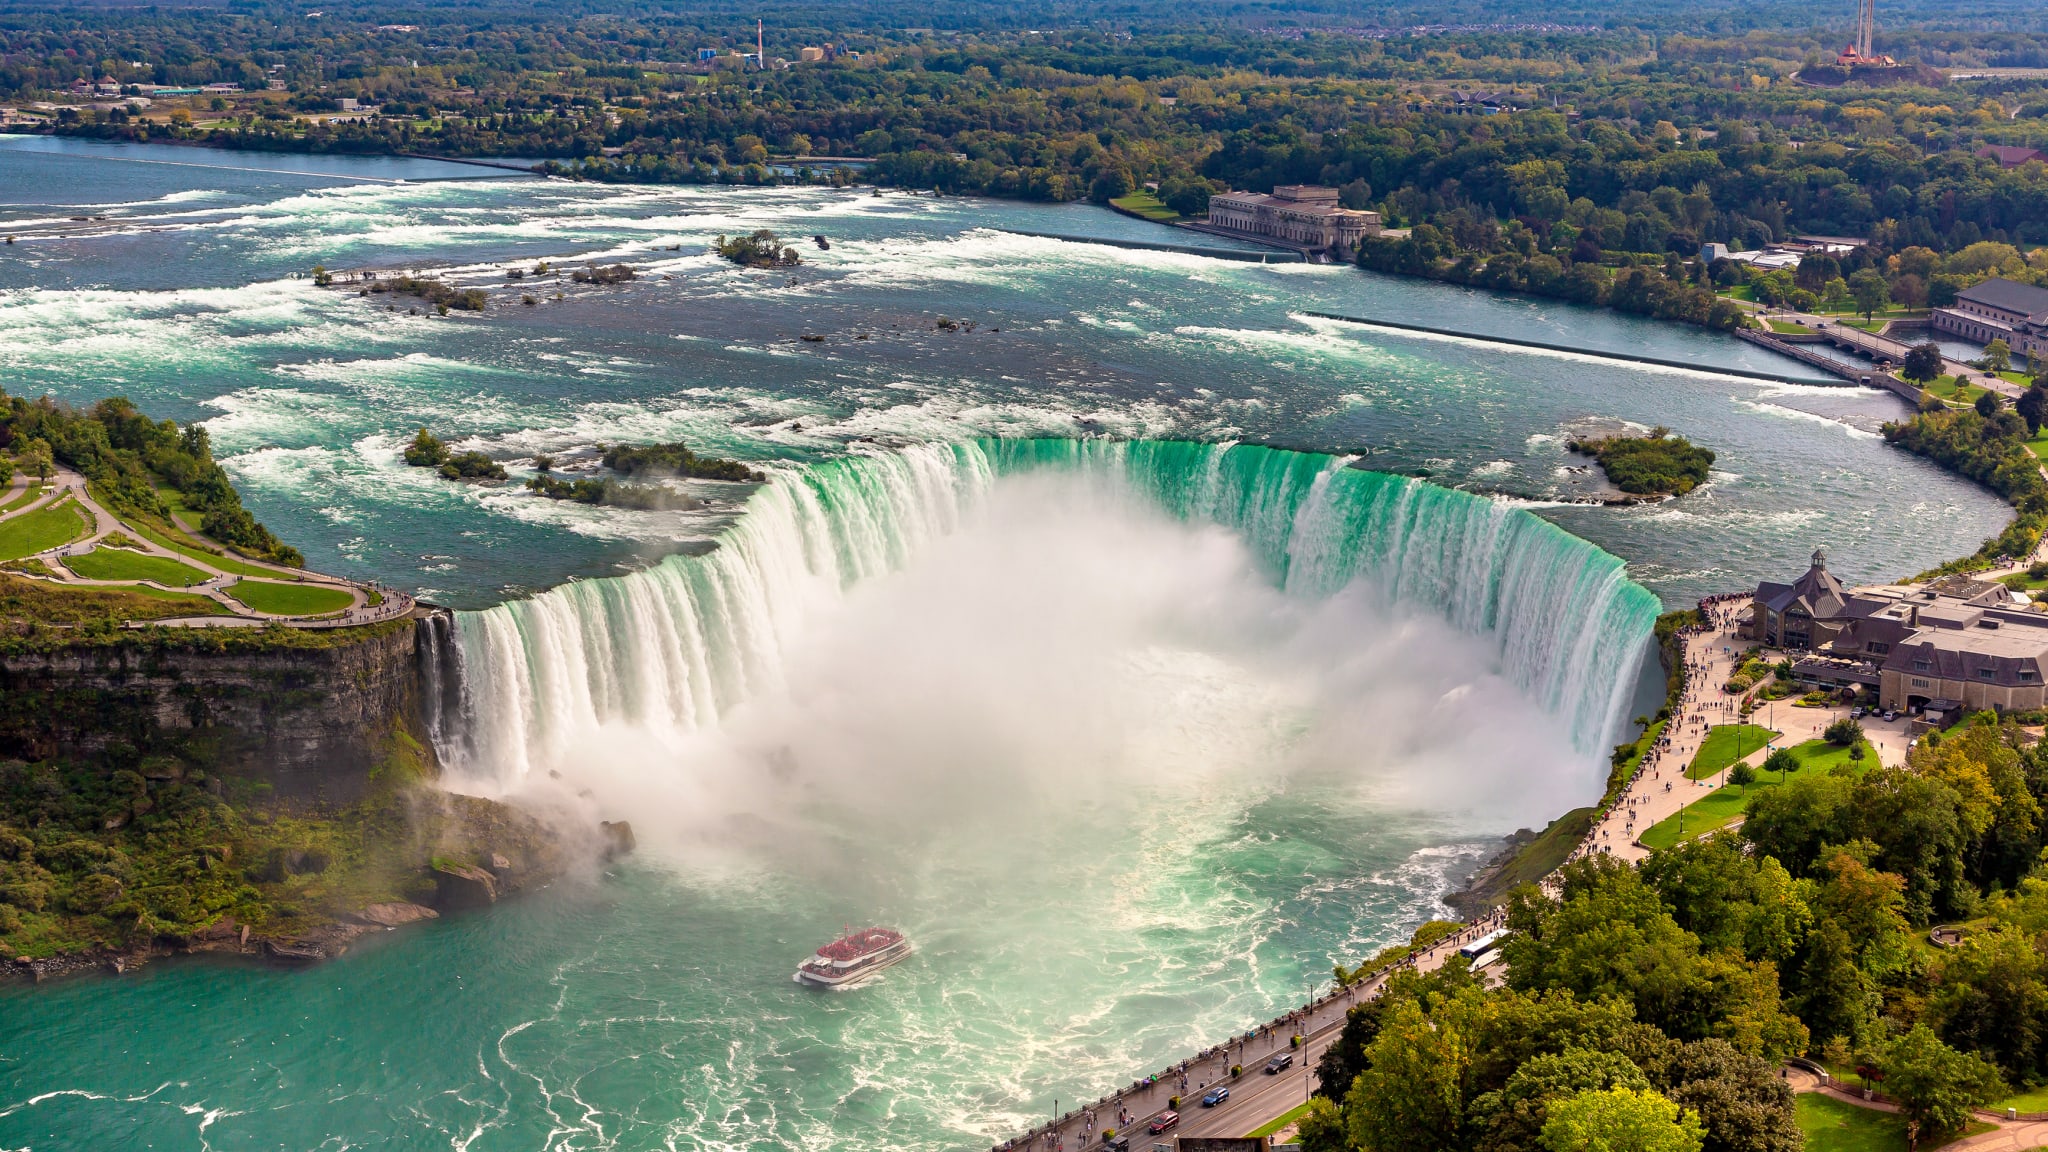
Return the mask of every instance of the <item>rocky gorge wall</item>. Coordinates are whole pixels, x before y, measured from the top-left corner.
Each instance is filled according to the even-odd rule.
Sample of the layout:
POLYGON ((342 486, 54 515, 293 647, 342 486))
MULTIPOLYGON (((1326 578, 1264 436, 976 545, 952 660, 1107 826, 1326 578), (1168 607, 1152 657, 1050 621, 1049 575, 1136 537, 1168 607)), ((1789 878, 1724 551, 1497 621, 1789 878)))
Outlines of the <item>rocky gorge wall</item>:
POLYGON ((213 644, 206 635, 138 637, 131 642, 55 646, 29 653, 0 655, 0 759, 89 758, 131 762, 147 775, 152 759, 205 765, 217 775, 260 784, 272 801, 313 808, 352 804, 366 794, 383 745, 396 732, 425 732, 421 638, 429 632, 419 617, 267 644, 244 636, 213 644))

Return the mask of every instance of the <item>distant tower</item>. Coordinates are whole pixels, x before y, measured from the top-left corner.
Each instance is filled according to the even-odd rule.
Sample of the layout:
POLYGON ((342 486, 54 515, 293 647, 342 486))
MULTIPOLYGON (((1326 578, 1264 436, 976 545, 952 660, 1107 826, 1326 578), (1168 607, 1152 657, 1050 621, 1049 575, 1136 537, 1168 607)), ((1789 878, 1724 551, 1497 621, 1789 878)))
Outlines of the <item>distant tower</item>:
POLYGON ((1856 46, 1859 56, 1866 60, 1871 60, 1873 49, 1872 43, 1875 17, 1875 0, 1859 0, 1859 11, 1856 46))
MULTIPOLYGON (((763 70, 766 69, 764 26, 761 20, 757 18, 757 67, 763 70)), ((1861 0, 1866 6, 1874 2, 1874 0, 1861 0)))

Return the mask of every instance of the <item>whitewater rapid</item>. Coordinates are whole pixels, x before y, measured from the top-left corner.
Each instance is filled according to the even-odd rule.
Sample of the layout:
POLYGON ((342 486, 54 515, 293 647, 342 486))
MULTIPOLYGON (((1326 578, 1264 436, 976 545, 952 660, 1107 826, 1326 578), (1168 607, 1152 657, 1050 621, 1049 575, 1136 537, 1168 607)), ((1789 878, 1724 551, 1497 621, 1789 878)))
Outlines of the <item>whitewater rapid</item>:
POLYGON ((783 687, 783 654, 811 617, 861 582, 902 569, 928 543, 967 524, 1003 477, 1046 470, 1080 474, 1138 495, 1182 521, 1220 525, 1241 537, 1273 585, 1296 597, 1323 598, 1363 586, 1387 604, 1433 611, 1458 630, 1491 642, 1502 676, 1558 721, 1580 753, 1591 756, 1616 736, 1637 681, 1659 605, 1612 555, 1509 503, 1350 466, 1350 458, 1245 445, 1075 440, 982 440, 919 446, 782 470, 750 499, 746 511, 708 554, 670 556, 642 572, 570 583, 539 595, 457 615, 453 634, 431 658, 430 716, 445 764, 474 785, 504 790, 577 757, 579 739, 610 724, 678 734, 705 730, 740 703, 783 687))

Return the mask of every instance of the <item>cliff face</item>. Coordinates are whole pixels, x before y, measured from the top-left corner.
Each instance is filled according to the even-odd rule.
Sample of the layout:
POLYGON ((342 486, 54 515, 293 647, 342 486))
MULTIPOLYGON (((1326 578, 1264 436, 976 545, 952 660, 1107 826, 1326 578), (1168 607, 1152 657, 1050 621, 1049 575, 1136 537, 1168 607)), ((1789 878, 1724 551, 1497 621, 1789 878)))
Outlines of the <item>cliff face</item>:
POLYGON ((427 628, 405 621, 371 628, 321 647, 213 653, 200 643, 83 646, 0 658, 0 756, 29 760, 88 756, 147 765, 153 755, 168 754, 206 765, 217 775, 257 782, 268 787, 270 799, 297 806, 346 806, 366 795, 380 742, 396 730, 422 731, 423 677, 419 646, 427 628))

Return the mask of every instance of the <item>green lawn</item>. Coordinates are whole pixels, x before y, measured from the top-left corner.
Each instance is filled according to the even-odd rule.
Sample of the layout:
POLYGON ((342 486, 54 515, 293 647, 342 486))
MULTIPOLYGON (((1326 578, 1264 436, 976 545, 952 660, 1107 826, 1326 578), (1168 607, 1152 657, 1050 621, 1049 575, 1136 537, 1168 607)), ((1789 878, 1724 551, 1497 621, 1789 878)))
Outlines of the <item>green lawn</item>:
POLYGON ((1749 786, 1726 785, 1714 790, 1676 814, 1657 823, 1639 836, 1639 843, 1654 850, 1669 848, 1684 839, 1691 839, 1721 829, 1743 814, 1750 794, 1757 789, 1774 785, 1760 781, 1749 786))
POLYGON ((67 543, 86 534, 89 529, 87 514, 75 501, 67 499, 58 504, 28 512, 0 522, 0 561, 16 560, 67 543))
POLYGON ((1770 320, 1766 322, 1772 331, 1783 334, 1797 334, 1810 333, 1814 330, 1807 326, 1798 323, 1774 320, 1770 320))
MULTIPOLYGON (((1903 1122, 1897 1114, 1864 1108, 1825 1093, 1812 1092, 1799 1094, 1795 1099, 1795 1120, 1805 1137, 1805 1152, 1905 1152, 1908 1146, 1903 1122)), ((1961 1138, 1992 1130, 1992 1125, 1977 1120, 1949 1140, 1934 1139, 1921 1145, 1928 1152, 1961 1138)))
POLYGON ((329 585, 285 583, 265 580, 243 580, 225 590, 229 596, 258 611, 282 615, 319 615, 338 611, 348 606, 353 598, 349 592, 329 585))
POLYGON ((1953 404, 1960 405, 1973 405, 1986 390, 1978 385, 1959 382, 1958 377, 1943 375, 1923 387, 1927 392, 1953 404))
POLYGON ((189 593, 169 591, 144 585, 131 585, 120 590, 124 592, 181 605, 188 615, 227 615, 229 610, 208 597, 189 593))
POLYGON ((1297 1105, 1279 1117, 1261 1126, 1247 1135, 1252 1138, 1262 1138, 1270 1136, 1300 1119, 1311 1106, 1305 1102, 1297 1105))
MULTIPOLYGON (((1652 849, 1668 848, 1684 839, 1689 839, 1721 829, 1744 814, 1749 797, 1760 789, 1774 787, 1781 782, 1775 775, 1760 773, 1757 781, 1749 786, 1724 785, 1646 830, 1638 839, 1643 845, 1652 849)), ((1828 771, 1839 765, 1857 765, 1850 757, 1850 749, 1816 739, 1794 746, 1791 750, 1801 763, 1800 771, 1828 771)), ((1864 770, 1877 763, 1876 751, 1866 740, 1861 765, 1864 770)))
POLYGON ((1180 215, 1160 201, 1149 191, 1140 190, 1123 197, 1113 199, 1109 202, 1116 207, 1156 222, 1168 223, 1180 220, 1180 215))
POLYGON ((277 575, 273 571, 203 547, 181 533, 174 534, 134 519, 123 520, 123 524, 147 540, 228 573, 265 578, 277 575))
POLYGON ((43 496, 43 485, 32 478, 20 495, 0 505, 0 514, 11 512, 30 503, 43 496))
POLYGON ((1775 730, 1754 724, 1731 724, 1712 727, 1687 771, 1687 777, 1696 780, 1710 777, 1757 750, 1780 734, 1775 730))
POLYGON ((151 580, 168 587, 186 587, 203 582, 210 577, 204 572, 169 558, 109 547, 96 547, 90 552, 66 559, 65 563, 73 572, 88 579, 111 580, 151 580))
POLYGON ((2023 1114, 2048 1112, 2048 1087, 2042 1087, 1989 1104, 1990 1109, 2001 1111, 2009 1108, 2014 1109, 2023 1114))

